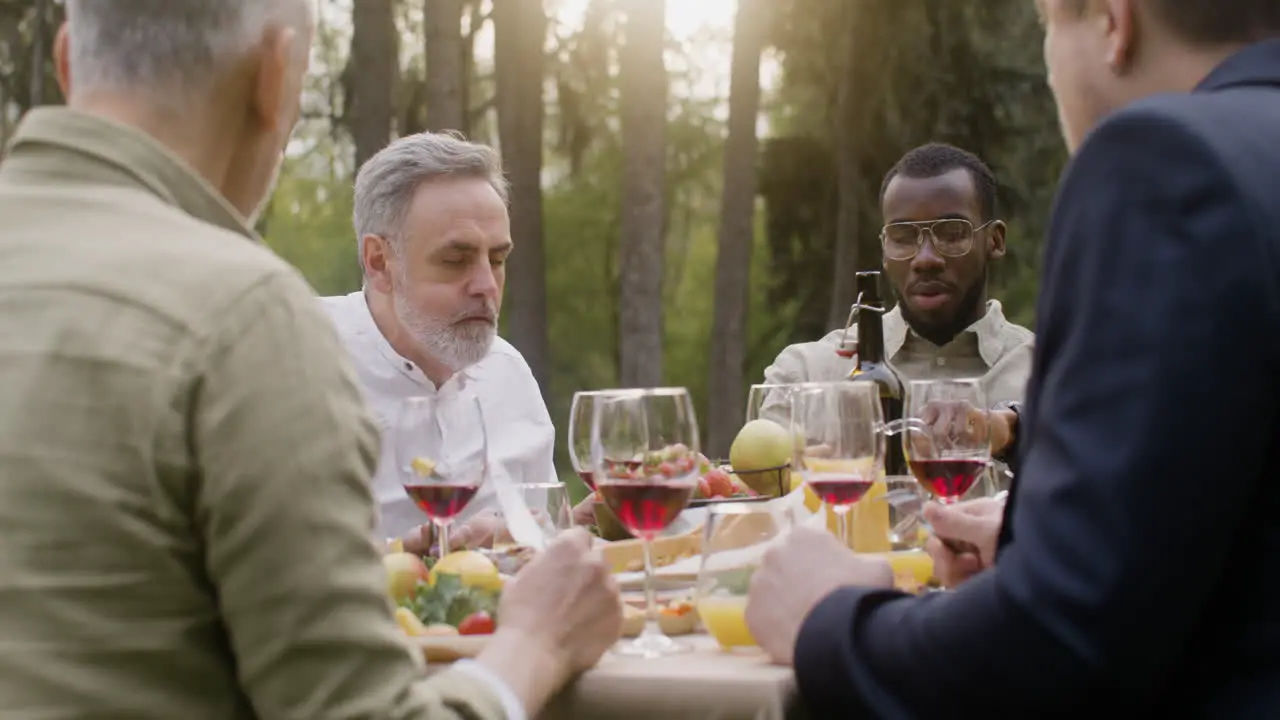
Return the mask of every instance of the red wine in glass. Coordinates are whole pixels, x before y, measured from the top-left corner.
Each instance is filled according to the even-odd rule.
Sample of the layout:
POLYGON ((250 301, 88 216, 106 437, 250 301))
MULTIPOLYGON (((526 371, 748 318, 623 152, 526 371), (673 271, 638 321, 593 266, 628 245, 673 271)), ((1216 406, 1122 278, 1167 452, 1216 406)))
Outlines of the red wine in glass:
POLYGON ((916 480, 944 504, 956 503, 971 489, 987 468, 989 461, 982 459, 928 459, 909 461, 909 467, 916 480))
POLYGON ((587 470, 582 471, 578 471, 578 475, 584 484, 592 491, 596 491, 596 487, 594 478, 595 474, 593 471, 587 470))
POLYGON ((637 537, 651 539, 666 528, 684 509, 692 494, 694 487, 691 483, 674 483, 655 480, 651 481, 614 483, 602 484, 599 488, 600 494, 623 526, 637 537))
POLYGON ((479 491, 479 486, 474 484, 446 483, 431 483, 411 484, 407 483, 402 487, 421 511, 436 521, 442 522, 450 520, 460 513, 479 491))
POLYGON ((845 475, 822 473, 813 475, 807 480, 807 484, 824 503, 837 508, 853 505, 859 501, 870 489, 875 481, 856 475, 845 475))

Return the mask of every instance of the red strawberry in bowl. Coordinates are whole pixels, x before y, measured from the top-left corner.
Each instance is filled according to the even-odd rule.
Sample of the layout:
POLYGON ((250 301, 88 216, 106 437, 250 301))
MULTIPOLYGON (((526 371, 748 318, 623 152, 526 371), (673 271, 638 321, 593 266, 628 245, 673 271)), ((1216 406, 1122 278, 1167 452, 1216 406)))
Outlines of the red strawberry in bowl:
POLYGON ((701 481, 707 484, 708 497, 728 497, 734 494, 735 489, 731 478, 728 472, 719 468, 715 468, 703 476, 701 481))

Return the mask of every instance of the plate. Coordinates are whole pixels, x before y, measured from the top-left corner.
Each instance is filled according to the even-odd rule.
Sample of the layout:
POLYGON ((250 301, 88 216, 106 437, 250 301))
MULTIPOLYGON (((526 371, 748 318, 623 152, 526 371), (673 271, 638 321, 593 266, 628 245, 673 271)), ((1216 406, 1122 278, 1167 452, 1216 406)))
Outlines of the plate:
POLYGON ((483 650, 492 635, 451 635, 449 636, 414 636, 409 639, 422 650, 424 656, 428 662, 451 662, 461 659, 474 658, 483 650))

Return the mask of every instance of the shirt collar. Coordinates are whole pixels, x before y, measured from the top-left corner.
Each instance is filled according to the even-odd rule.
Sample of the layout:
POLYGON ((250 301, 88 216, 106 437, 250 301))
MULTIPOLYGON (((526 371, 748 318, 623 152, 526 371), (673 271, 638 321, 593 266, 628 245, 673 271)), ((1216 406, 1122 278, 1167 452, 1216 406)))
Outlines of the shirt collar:
MULTIPOLYGON (((436 391, 435 385, 415 363, 399 354, 389 342, 378 327, 369 308, 366 296, 363 291, 355 291, 348 296, 354 308, 354 318, 358 332, 373 342, 379 353, 399 374, 432 391, 436 391)), ((457 372, 438 389, 442 392, 455 388, 460 390, 465 388, 468 383, 474 380, 479 365, 482 360, 457 372)))
MULTIPOLYGON (((1002 311, 1002 307, 999 300, 988 300, 986 313, 962 332, 974 334, 977 339, 979 354, 988 367, 993 366, 1005 352, 1002 331, 1008 323, 1002 311)), ((906 342, 908 331, 914 337, 928 342, 911 329, 903 317, 898 304, 885 315, 883 325, 885 334, 886 350, 890 358, 896 356, 906 342)))
POLYGON ((134 127, 64 107, 44 107, 29 111, 15 134, 6 163, 16 172, 82 177, 104 176, 124 184, 131 184, 147 190, 165 202, 198 219, 258 242, 259 238, 244 217, 237 212, 215 188, 183 161, 168 151, 155 139, 134 127), (55 153, 40 153, 41 148, 52 148, 55 153))

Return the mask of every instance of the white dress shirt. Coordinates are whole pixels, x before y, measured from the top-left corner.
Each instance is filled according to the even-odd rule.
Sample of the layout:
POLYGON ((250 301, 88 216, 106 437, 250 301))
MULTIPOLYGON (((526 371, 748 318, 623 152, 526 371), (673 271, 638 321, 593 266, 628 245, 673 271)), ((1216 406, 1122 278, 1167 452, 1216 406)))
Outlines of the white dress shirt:
MULTIPOLYGON (((439 389, 410 361, 399 355, 389 344, 373 320, 363 293, 358 291, 347 295, 321 298, 353 360, 368 405, 383 432, 384 440, 372 488, 380 509, 379 532, 381 538, 400 537, 427 520, 404 492, 394 461, 394 450, 385 439, 400 402, 407 397, 432 395, 464 388, 478 397, 488 432, 489 456, 496 472, 504 472, 514 483, 525 484, 557 482, 553 459, 555 436, 554 427, 533 374, 518 350, 499 337, 485 358, 455 375, 439 389)), ((492 483, 486 483, 459 517, 464 519, 484 509, 499 510, 492 483)))

